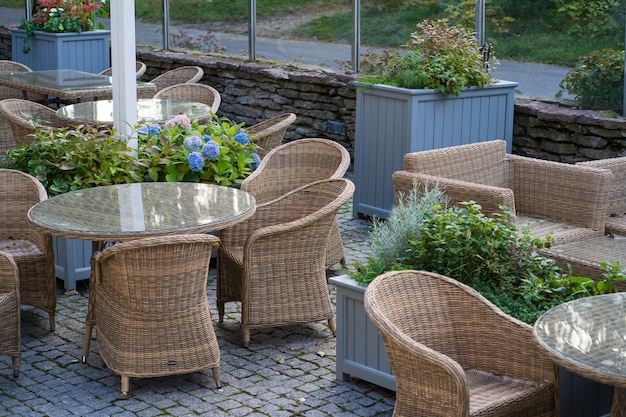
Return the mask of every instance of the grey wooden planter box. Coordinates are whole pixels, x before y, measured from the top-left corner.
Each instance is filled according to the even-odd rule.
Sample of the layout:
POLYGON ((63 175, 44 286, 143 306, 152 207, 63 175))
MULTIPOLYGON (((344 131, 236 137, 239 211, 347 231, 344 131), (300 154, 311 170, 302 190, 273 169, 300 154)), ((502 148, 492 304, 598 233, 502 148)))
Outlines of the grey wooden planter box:
POLYGON ((70 69, 93 73, 98 73, 111 66, 110 61, 110 43, 111 35, 109 30, 97 30, 78 33, 52 33, 36 31, 33 37, 27 43, 30 48, 29 53, 25 54, 23 50, 25 35, 25 30, 11 29, 12 45, 12 60, 26 65, 33 70, 70 69))
POLYGON ((92 253, 92 241, 68 239, 59 237, 52 237, 55 263, 55 269, 56 277, 64 281, 64 286, 65 290, 72 290, 76 289, 76 281, 81 280, 89 279, 91 272, 91 268, 90 261, 92 253))
POLYGON ((501 81, 482 88, 468 88, 459 96, 444 96, 434 90, 413 90, 384 85, 370 85, 356 82, 357 87, 354 168, 355 172, 354 217, 361 215, 387 218, 389 211, 395 200, 392 182, 392 173, 403 168, 403 158, 406 153, 503 138, 507 143, 508 152, 511 152, 514 112, 514 93, 517 82, 501 81))
MULTIPOLYGON (((337 323, 336 340, 336 374, 338 380, 347 381, 352 377, 395 391, 395 381, 382 338, 377 328, 366 315, 364 308, 364 294, 366 286, 359 284, 348 276, 344 275, 330 278, 330 283, 336 287, 336 319, 337 323)), ((561 417, 603 417, 609 414, 612 395, 612 387, 587 379, 560 368, 560 401, 561 417)))

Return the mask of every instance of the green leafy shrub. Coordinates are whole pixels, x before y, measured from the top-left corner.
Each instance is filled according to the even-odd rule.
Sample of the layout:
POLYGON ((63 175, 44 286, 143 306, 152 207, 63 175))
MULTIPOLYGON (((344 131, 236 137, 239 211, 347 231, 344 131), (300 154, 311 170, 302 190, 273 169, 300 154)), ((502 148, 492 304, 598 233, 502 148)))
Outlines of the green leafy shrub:
POLYGON ((480 206, 473 202, 462 203, 455 207, 446 208, 444 198, 438 188, 434 187, 420 192, 416 189, 394 206, 386 223, 374 223, 372 253, 365 262, 352 264, 354 269, 346 273, 357 281, 367 284, 385 271, 408 269, 425 270, 440 273, 470 285, 508 314, 531 324, 549 308, 567 301, 586 296, 614 292, 613 281, 625 279, 619 264, 605 265, 605 280, 596 283, 591 278, 575 276, 556 267, 551 259, 540 255, 538 249, 549 246, 551 241, 544 242, 531 236, 529 230, 516 228, 512 214, 502 207, 503 214, 492 218, 483 215, 480 206))
POLYGON ((74 128, 62 129, 58 131, 38 128, 31 144, 21 146, 8 152, 6 161, 1 166, 26 172, 38 178, 51 196, 79 189, 122 183, 141 182, 143 168, 124 141, 117 139, 110 130, 86 126, 79 126, 74 128))
POLYGON ((576 68, 567 73, 564 79, 560 82, 560 87, 576 97, 582 109, 590 109, 612 110, 619 113, 623 112, 624 72, 624 50, 619 50, 606 49, 602 51, 596 51, 589 55, 580 57, 576 68))
POLYGON ((425 20, 417 25, 417 30, 411 34, 409 41, 405 46, 409 48, 409 52, 403 56, 395 52, 385 52, 379 56, 369 56, 375 61, 364 68, 372 72, 359 80, 368 83, 379 83, 414 89, 433 89, 445 95, 451 94, 459 95, 464 88, 473 86, 480 87, 493 82, 483 58, 482 52, 470 31, 448 25, 446 18, 435 21, 425 20))

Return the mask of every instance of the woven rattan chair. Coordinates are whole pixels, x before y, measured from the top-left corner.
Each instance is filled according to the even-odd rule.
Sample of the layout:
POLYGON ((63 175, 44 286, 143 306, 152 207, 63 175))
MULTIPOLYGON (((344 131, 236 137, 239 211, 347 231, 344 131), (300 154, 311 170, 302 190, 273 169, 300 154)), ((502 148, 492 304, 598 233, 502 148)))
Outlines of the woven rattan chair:
POLYGON ((272 149, 280 145, 289 126, 294 123, 296 119, 296 115, 292 113, 287 113, 269 119, 244 129, 249 133, 250 133, 252 142, 256 143, 260 148, 256 153, 263 159, 272 149))
MULTIPOLYGON (((136 61, 136 79, 138 79, 145 73, 147 69, 146 65, 142 62, 138 61, 136 61)), ((110 76, 112 76, 112 67, 110 67, 100 72, 99 75, 110 76)))
POLYGON ((500 205, 505 205, 517 215, 517 226, 530 228, 532 235, 539 238, 551 235, 555 244, 586 239, 604 234, 611 176, 610 171, 606 170, 506 154, 506 143, 502 139, 406 154, 404 158, 404 171, 393 172, 394 191, 408 194, 415 183, 422 187, 427 183, 433 184, 437 183, 454 204, 464 201, 474 201, 481 205, 486 216, 500 212, 500 205))
POLYGON ((608 216, 606 220, 605 232, 611 234, 626 235, 626 157, 621 157, 577 163, 580 165, 598 168, 607 169, 612 172, 612 179, 609 199, 608 216))
POLYGON ((167 99, 182 100, 202 103, 211 106, 211 111, 215 114, 218 110, 221 103, 221 95, 216 89, 206 84, 194 83, 184 83, 167 87, 157 92, 154 96, 155 99, 167 99))
POLYGON ((217 303, 220 323, 224 319, 225 302, 242 301, 241 325, 244 346, 248 346, 250 339, 250 329, 282 326, 328 320, 330 329, 334 334, 335 328, 334 313, 326 281, 325 264, 329 235, 339 209, 353 194, 354 185, 346 178, 320 181, 303 186, 267 203, 259 204, 254 215, 247 220, 220 232, 222 243, 218 251, 217 266, 217 303))
POLYGON ((32 206, 47 198, 47 193, 42 184, 35 178, 28 174, 16 170, 0 169, 0 251, 6 252, 12 256, 19 269, 20 291, 20 299, 21 303, 39 308, 47 312, 49 316, 50 329, 55 330, 55 313, 57 297, 54 260, 51 237, 41 232, 30 224, 27 219, 27 213, 32 206))
POLYGON ((96 297, 95 312, 97 343, 101 358, 112 371, 121 376, 121 390, 123 396, 127 396, 129 389, 129 377, 154 377, 195 372, 212 368, 214 380, 220 386, 219 364, 220 352, 212 321, 206 293, 208 272, 211 252, 218 247, 219 240, 216 236, 199 234, 148 238, 124 242, 108 247, 94 255, 94 284, 91 290, 96 297))
MULTIPOLYGON (((0 114, 0 162, 5 155, 7 151, 16 147, 17 146, 8 120, 4 115, 0 114)), ((0 60, 0 74, 5 73, 27 72, 31 72, 31 69, 25 65, 17 62, 6 60, 0 60)), ((8 87, 0 86, 0 101, 2 100, 11 98, 24 99, 24 93, 20 90, 8 87)), ((28 96, 35 101, 35 94, 32 94, 32 98, 28 96)), ((42 95, 40 99, 44 99, 42 95)), ((36 97, 39 98, 39 94, 36 97)))
MULTIPOLYGON (((343 146, 336 142, 330 140, 317 138, 309 138, 292 141, 279 146, 271 150, 265 157, 257 169, 241 183, 241 189, 250 193, 255 197, 257 204, 265 203, 304 185, 320 180, 342 178, 350 165, 350 154, 343 146)), ((339 262, 345 264, 343 243, 339 229, 336 223, 332 227, 327 254, 326 266, 329 267, 339 262)))
POLYGON ((425 271, 394 271, 379 276, 368 286, 364 298, 366 313, 381 333, 396 381, 396 399, 394 417, 457 417, 482 416, 497 417, 558 417, 558 376, 557 369, 547 354, 539 347, 532 334, 532 327, 505 314, 473 289, 451 278, 425 271))
POLYGON ((2 319, 0 322, 0 355, 8 355, 12 357, 13 376, 18 377, 21 363, 21 340, 20 307, 19 278, 18 268, 11 256, 7 253, 0 251, 0 316, 2 319))
POLYGON ((58 116, 54 110, 44 105, 32 101, 20 99, 8 99, 0 101, 0 116, 6 118, 9 122, 15 143, 17 147, 23 143, 27 144, 31 143, 37 126, 31 122, 31 118, 35 118, 37 125, 45 129, 59 129, 71 125, 73 121, 58 116))
POLYGON ((168 71, 154 78, 150 82, 156 85, 157 91, 158 92, 167 87, 184 83, 195 83, 201 80, 204 73, 201 67, 195 66, 183 66, 168 71))

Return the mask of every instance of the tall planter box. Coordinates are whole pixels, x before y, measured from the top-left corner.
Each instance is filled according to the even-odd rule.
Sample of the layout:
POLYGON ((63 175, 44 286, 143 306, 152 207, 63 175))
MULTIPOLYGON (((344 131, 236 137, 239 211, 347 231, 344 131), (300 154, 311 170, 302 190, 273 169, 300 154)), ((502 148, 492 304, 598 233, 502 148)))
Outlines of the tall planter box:
POLYGON ((76 281, 90 279, 91 269, 90 261, 92 253, 92 241, 70 239, 52 236, 52 240, 55 263, 55 271, 56 277, 64 281, 64 286, 65 290, 72 290, 76 289, 76 281))
POLYGON ((508 152, 511 152, 514 114, 514 93, 517 82, 500 81, 482 88, 468 88, 458 96, 444 96, 434 90, 415 90, 383 85, 372 85, 357 83, 357 97, 354 158, 355 172, 354 217, 361 215, 387 218, 391 207, 395 201, 392 180, 392 173, 403 168, 403 158, 406 153, 497 139, 506 139, 508 152))
MULTIPOLYGON (((364 307, 364 295, 366 288, 346 275, 329 278, 330 283, 336 287, 336 374, 338 380, 348 381, 351 376, 391 390, 396 391, 395 381, 381 335, 376 327, 366 315, 364 307)), ((604 417, 609 415, 612 396, 612 387, 581 377, 560 367, 560 408, 562 417, 604 417)))
POLYGON ((109 30, 97 30, 78 33, 51 33, 36 31, 31 39, 27 43, 30 48, 29 53, 25 54, 23 50, 26 31, 17 29, 11 29, 12 47, 12 60, 26 65, 34 70, 71 69, 93 73, 98 73, 111 66, 110 61, 110 42, 111 36, 109 30))

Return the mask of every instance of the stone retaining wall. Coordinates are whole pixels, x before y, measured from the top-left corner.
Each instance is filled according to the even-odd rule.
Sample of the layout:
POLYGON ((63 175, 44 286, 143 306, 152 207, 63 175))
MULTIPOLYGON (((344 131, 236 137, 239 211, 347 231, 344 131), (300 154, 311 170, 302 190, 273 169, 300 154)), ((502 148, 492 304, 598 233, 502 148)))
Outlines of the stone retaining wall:
MULTIPOLYGON (((240 59, 211 55, 156 51, 145 49, 139 49, 136 56, 149 67, 143 79, 148 80, 172 68, 183 65, 197 65, 203 68, 205 74, 201 82, 211 85, 221 92, 222 98, 219 114, 250 125, 285 112, 292 112, 299 116, 287 133, 286 140, 292 140, 305 137, 325 137, 343 144, 353 155, 356 97, 356 90, 353 84, 354 75, 315 66, 283 65, 267 62, 251 62, 240 59)), ((599 112, 578 110, 536 100, 516 98, 513 140, 513 152, 522 155, 571 163, 584 160, 626 156, 626 119, 606 117, 599 112)), ((10 59, 10 34, 6 28, 0 28, 0 59, 10 59)))

